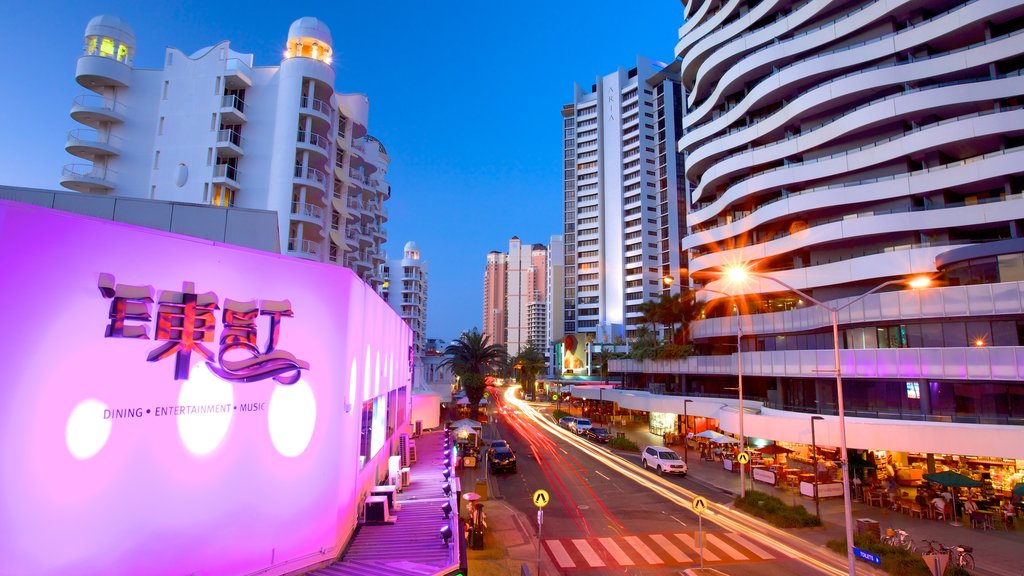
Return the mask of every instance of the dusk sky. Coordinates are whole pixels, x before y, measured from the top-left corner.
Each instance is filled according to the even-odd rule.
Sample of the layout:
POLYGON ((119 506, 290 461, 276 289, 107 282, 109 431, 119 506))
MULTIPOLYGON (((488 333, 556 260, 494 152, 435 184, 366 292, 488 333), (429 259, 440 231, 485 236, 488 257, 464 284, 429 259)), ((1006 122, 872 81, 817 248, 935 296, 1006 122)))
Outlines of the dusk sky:
POLYGON ((481 324, 482 280, 487 251, 507 251, 509 237, 517 235, 526 243, 544 243, 561 230, 561 107, 571 100, 574 82, 589 87, 596 77, 635 66, 637 54, 670 62, 684 10, 679 0, 608 1, 600 0, 488 2, 473 1, 279 2, 274 3, 172 2, 165 1, 84 3, 38 0, 5 4, 1 28, 7 51, 0 162, 3 184, 63 190, 58 183, 62 165, 78 161, 63 150, 67 132, 79 126, 68 116, 73 97, 86 92, 74 79, 75 63, 82 50, 84 28, 91 17, 103 13, 118 15, 133 27, 137 40, 135 67, 160 68, 166 45, 189 53, 226 39, 234 50, 254 54, 255 66, 279 65, 290 23, 301 16, 314 16, 326 22, 333 34, 337 91, 366 93, 370 101, 369 132, 384 143, 391 158, 387 254, 394 259, 408 240, 416 241, 430 266, 427 337, 450 339, 481 324))

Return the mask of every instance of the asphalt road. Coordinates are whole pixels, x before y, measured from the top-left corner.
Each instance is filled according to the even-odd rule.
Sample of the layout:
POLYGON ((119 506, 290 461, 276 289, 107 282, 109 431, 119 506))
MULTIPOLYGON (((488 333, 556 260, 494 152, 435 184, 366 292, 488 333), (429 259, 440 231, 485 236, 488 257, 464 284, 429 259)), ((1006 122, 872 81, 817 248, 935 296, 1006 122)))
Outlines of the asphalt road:
POLYGON ((677 487, 701 494, 711 502, 728 503, 729 496, 709 489, 689 478, 664 476, 672 484, 664 485, 642 472, 638 456, 628 456, 626 467, 603 446, 591 455, 593 444, 574 436, 567 437, 543 428, 522 413, 500 416, 495 425, 497 435, 508 441, 518 456, 519 472, 493 476, 493 491, 526 516, 536 531, 537 508, 531 499, 536 490, 545 489, 552 499, 544 508, 542 538, 546 555, 567 575, 592 576, 609 574, 632 575, 677 575, 685 568, 699 566, 702 547, 705 565, 736 576, 824 573, 794 558, 797 554, 770 546, 748 530, 723 528, 710 521, 712 512, 703 523, 704 547, 700 546, 701 532, 697 514, 687 505, 665 495, 677 487))

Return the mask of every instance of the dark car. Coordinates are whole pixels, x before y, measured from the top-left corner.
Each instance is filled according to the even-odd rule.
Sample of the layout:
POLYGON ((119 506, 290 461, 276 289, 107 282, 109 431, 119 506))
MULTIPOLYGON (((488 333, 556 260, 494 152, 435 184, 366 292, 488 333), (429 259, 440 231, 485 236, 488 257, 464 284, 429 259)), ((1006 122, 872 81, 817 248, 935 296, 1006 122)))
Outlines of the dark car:
POLYGON ((508 448, 494 448, 489 455, 489 468, 491 473, 506 472, 517 473, 517 461, 514 452, 508 448))
POLYGON ((511 448, 506 440, 493 440, 490 445, 487 452, 488 458, 498 449, 504 448, 510 450, 511 448))
POLYGON ((601 443, 607 443, 613 438, 610 432, 607 428, 601 427, 591 427, 585 431, 583 435, 590 440, 601 443))

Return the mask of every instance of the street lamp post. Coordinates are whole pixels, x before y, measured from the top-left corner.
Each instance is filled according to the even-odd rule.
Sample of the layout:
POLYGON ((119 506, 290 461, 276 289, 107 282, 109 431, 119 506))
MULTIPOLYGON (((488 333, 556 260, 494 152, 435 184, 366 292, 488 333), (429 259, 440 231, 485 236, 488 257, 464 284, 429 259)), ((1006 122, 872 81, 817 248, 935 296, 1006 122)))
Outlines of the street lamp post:
POLYGON ((683 403, 684 419, 683 428, 684 458, 684 462, 688 464, 688 444, 687 431, 688 423, 687 404, 694 401, 690 399, 684 399, 683 403))
POLYGON ((814 498, 816 515, 820 521, 819 499, 818 488, 818 457, 815 436, 815 421, 824 420, 824 418, 820 416, 811 416, 812 447, 814 474, 814 498))
MULTIPOLYGON (((852 507, 845 425, 845 418, 838 332, 838 312, 885 287, 896 284, 907 284, 906 280, 890 280, 879 285, 838 307, 829 305, 814 298, 802 291, 772 276, 751 271, 744 267, 732 267, 726 271, 726 277, 735 284, 743 283, 749 276, 772 281, 797 294, 829 312, 833 331, 834 372, 837 386, 837 415, 839 423, 840 461, 844 491, 844 514, 849 575, 855 576, 856 570, 854 551, 852 507)), ((918 278, 908 283, 913 288, 923 288, 930 283, 931 278, 918 278)))

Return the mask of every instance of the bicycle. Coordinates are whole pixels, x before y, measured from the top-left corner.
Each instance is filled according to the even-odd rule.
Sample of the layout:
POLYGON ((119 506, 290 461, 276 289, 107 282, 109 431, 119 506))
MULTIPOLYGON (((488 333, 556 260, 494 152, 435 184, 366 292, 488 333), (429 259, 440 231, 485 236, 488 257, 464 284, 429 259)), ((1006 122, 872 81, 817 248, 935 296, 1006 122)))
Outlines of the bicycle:
POLYGON ((936 541, 922 540, 928 547, 924 554, 946 554, 949 559, 950 565, 971 569, 975 568, 975 563, 973 555, 973 546, 958 545, 953 547, 948 547, 936 541))
POLYGON ((906 531, 898 528, 888 528, 885 535, 881 539, 881 543, 911 551, 916 551, 913 540, 906 531))

